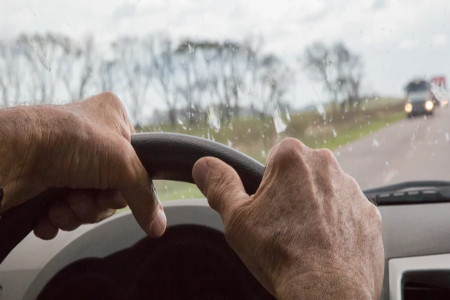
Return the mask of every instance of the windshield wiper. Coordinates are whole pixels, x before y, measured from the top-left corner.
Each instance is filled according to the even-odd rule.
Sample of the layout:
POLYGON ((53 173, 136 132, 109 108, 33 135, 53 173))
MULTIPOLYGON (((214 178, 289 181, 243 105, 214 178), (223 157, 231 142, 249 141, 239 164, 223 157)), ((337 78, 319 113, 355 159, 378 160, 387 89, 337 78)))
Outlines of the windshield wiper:
POLYGON ((368 199, 380 205, 391 205, 408 204, 431 203, 450 202, 450 182, 444 181, 412 181, 367 190, 363 191, 368 199))

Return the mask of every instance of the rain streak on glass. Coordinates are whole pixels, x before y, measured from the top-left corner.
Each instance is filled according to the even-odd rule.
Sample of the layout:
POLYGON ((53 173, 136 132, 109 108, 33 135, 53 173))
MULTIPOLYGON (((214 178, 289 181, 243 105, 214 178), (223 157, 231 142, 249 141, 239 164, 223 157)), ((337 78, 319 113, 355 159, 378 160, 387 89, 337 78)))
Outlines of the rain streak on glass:
POLYGON ((285 122, 282 120, 280 110, 278 106, 276 106, 273 113, 273 119, 276 132, 279 134, 285 131, 287 126, 285 122))
POLYGON ((377 139, 375 138, 374 137, 372 144, 373 146, 378 148, 380 145, 377 139))
POLYGON ((217 115, 214 108, 212 107, 210 107, 208 111, 208 125, 217 132, 220 130, 221 126, 220 120, 217 115))

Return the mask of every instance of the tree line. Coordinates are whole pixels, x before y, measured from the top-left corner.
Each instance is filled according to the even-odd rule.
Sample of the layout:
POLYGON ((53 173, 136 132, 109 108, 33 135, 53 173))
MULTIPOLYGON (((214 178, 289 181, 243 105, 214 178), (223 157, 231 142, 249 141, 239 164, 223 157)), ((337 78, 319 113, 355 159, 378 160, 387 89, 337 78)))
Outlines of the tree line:
POLYGON ((295 83, 296 69, 308 72, 313 80, 319 80, 334 103, 348 103, 351 108, 358 102, 363 68, 360 57, 354 54, 341 42, 329 47, 321 43, 316 43, 306 48, 300 56, 298 65, 289 66, 278 56, 264 51, 264 42, 259 38, 250 38, 239 42, 230 40, 222 41, 186 39, 178 43, 160 33, 141 38, 126 36, 117 38, 112 43, 101 43, 92 37, 76 40, 64 35, 48 33, 44 34, 23 34, 13 40, 0 41, 0 105, 8 106, 20 103, 54 103, 68 99, 74 101, 101 91, 111 91, 116 93, 124 100, 133 121, 138 125, 146 122, 144 112, 149 100, 164 104, 167 120, 174 125, 180 117, 192 123, 205 118, 209 108, 216 107, 221 121, 229 121, 234 117, 239 117, 244 109, 263 118, 270 113, 274 105, 286 104, 295 83))

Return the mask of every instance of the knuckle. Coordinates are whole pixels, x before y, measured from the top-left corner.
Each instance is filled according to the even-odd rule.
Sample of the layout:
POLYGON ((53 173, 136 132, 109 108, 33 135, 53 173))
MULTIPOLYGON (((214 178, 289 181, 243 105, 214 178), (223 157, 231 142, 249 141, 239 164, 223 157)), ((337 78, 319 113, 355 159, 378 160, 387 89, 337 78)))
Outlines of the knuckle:
POLYGON ((118 96, 111 92, 107 91, 108 92, 103 92, 97 96, 99 97, 97 98, 104 100, 102 101, 106 101, 108 104, 115 105, 117 106, 122 104, 118 96))
POLYGON ((280 145, 279 149, 282 150, 292 151, 293 150, 303 150, 306 146, 301 142, 297 139, 289 137, 289 138, 284 138, 280 144, 280 145))
POLYGON ((275 154, 274 155, 274 159, 279 162, 277 163, 284 164, 289 164, 293 162, 294 161, 298 161, 298 160, 301 155, 300 153, 306 150, 306 146, 298 140, 293 138, 285 138, 280 144, 277 149, 275 154))
POLYGON ((331 164, 337 164, 336 158, 335 157, 333 153, 333 152, 326 148, 322 149, 316 150, 320 158, 326 162, 326 163, 331 164))
POLYGON ((340 167, 335 156, 333 152, 326 148, 315 150, 314 151, 314 152, 318 161, 318 163, 321 167, 325 167, 327 169, 334 170, 338 169, 339 171, 340 167))
POLYGON ((122 102, 119 98, 118 96, 111 92, 104 92, 98 95, 98 99, 100 99, 100 101, 104 102, 103 104, 114 111, 118 112, 121 117, 126 121, 128 122, 128 117, 127 117, 125 108, 122 102))

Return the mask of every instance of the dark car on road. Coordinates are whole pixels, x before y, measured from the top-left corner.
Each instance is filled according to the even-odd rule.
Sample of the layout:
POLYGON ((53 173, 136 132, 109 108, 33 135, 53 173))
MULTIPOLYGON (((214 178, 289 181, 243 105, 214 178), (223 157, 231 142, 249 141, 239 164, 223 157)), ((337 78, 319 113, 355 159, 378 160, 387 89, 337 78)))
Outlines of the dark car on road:
POLYGON ((404 108, 406 113, 409 118, 418 115, 432 115, 434 111, 436 105, 434 101, 430 97, 429 91, 422 91, 420 92, 410 93, 407 98, 406 103, 404 108))

